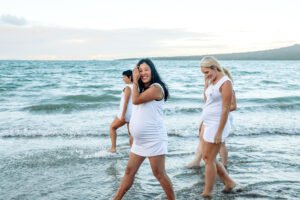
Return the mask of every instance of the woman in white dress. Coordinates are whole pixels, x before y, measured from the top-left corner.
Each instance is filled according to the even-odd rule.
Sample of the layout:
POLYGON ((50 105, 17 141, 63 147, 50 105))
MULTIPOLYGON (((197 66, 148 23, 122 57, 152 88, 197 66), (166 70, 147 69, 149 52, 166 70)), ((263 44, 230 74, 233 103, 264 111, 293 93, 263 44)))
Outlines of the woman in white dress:
POLYGON ((117 130, 119 128, 126 124, 127 124, 127 126, 129 137, 129 142, 131 147, 132 143, 132 139, 133 140, 129 130, 129 122, 131 117, 132 109, 132 97, 131 99, 132 91, 132 70, 127 70, 122 73, 123 77, 123 80, 126 85, 123 90, 121 94, 121 98, 119 108, 120 106, 119 112, 110 126, 110 131, 111 147, 108 151, 115 154, 116 150, 117 130))
POLYGON ((217 173, 225 185, 223 192, 230 192, 234 188, 236 184, 229 176, 224 166, 217 161, 216 157, 220 149, 221 145, 229 134, 230 128, 229 115, 232 96, 232 84, 229 78, 224 73, 222 68, 217 60, 213 57, 206 56, 202 59, 200 68, 206 79, 209 79, 209 84, 205 92, 205 103, 202 114, 203 126, 203 146, 202 148, 203 158, 205 162, 205 184, 202 196, 205 197, 210 197, 214 186, 217 173))
POLYGON ((133 82, 132 101, 134 105, 133 107, 132 116, 130 123, 130 131, 134 139, 125 173, 118 190, 114 199, 122 199, 126 192, 129 190, 133 183, 135 175, 141 165, 147 156, 149 160, 153 174, 159 182, 163 189, 168 199, 175 199, 175 196, 171 182, 165 171, 165 154, 167 154, 167 133, 163 121, 163 103, 168 99, 169 93, 165 84, 161 79, 153 63, 150 59, 141 59, 138 63, 133 72, 133 82))
MULTIPOLYGON (((202 154, 203 138, 203 134, 204 126, 203 128, 202 118, 200 122, 199 133, 199 141, 195 154, 194 158, 190 163, 185 166, 188 168, 200 168, 200 164, 202 159, 202 154)), ((221 161, 225 168, 227 169, 228 153, 228 151, 225 142, 221 144, 221 145, 219 153, 221 157, 221 161)), ((229 116, 230 126, 232 129, 233 125, 233 115, 231 112, 236 110, 237 107, 236 100, 235 92, 233 90, 232 96, 230 110, 229 116)), ((233 80, 229 70, 223 67, 224 68, 222 68, 225 74, 231 81, 233 80)), ((206 77, 205 79, 204 88, 204 99, 206 99, 205 92, 209 85, 209 81, 206 77)))
MULTIPOLYGON (((231 129, 232 129, 234 121, 234 117, 232 111, 235 111, 237 108, 235 92, 233 89, 231 103, 230 107, 229 120, 231 129)), ((219 153, 221 157, 221 161, 224 166, 226 169, 227 170, 228 155, 228 151, 225 141, 223 144, 222 142, 219 153)), ((229 70, 223 67, 224 74, 232 81, 233 81, 233 79, 229 70)))

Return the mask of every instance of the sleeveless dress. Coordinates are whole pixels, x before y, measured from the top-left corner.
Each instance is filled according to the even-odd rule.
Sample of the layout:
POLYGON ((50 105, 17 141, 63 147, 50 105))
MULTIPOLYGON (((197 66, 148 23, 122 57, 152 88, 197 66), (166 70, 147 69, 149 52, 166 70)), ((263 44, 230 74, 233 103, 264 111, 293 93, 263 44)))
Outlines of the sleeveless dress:
MULTIPOLYGON (((206 98, 207 98, 202 112, 201 119, 203 122, 205 128, 204 129, 203 139, 207 142, 212 143, 214 143, 214 139, 218 129, 221 117, 222 109, 222 97, 219 89, 223 84, 226 81, 231 81, 227 76, 223 76, 215 85, 212 84, 207 88, 205 92, 206 98)), ((222 142, 226 141, 225 140, 228 136, 231 128, 231 124, 229 119, 230 117, 229 115, 223 131, 222 136, 222 142)))
MULTIPOLYGON (((154 100, 138 105, 133 105, 132 115, 129 126, 131 135, 134 138, 132 147, 131 148, 131 152, 140 156, 144 157, 148 157, 167 154, 167 133, 163 121, 163 112, 164 98, 158 101, 154 100)), ((154 84, 155 85, 161 88, 164 95, 164 91, 161 85, 157 83, 151 84, 151 88, 154 84)))
POLYGON ((229 111, 229 116, 228 116, 230 124, 230 127, 233 128, 234 126, 234 116, 231 111, 230 113, 229 111))
MULTIPOLYGON (((231 129, 235 128, 234 127, 234 116, 233 111, 230 111, 229 113, 229 117, 228 115, 230 124, 231 129)), ((235 93, 234 89, 233 92, 234 93, 235 93)))
POLYGON ((117 116, 120 120, 122 115, 124 104, 125 99, 125 95, 124 91, 126 87, 129 87, 131 91, 131 93, 128 101, 127 108, 125 116, 125 121, 128 122, 129 122, 131 117, 132 111, 132 89, 133 85, 131 84, 126 84, 126 86, 123 90, 121 94, 121 98, 119 108, 119 112, 117 116))

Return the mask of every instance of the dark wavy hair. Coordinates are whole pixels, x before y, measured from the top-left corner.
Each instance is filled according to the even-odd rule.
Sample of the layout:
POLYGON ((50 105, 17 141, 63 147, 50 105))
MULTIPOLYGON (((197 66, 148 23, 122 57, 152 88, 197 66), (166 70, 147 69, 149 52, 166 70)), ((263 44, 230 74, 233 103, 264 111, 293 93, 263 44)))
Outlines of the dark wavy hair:
POLYGON ((123 71, 122 75, 124 76, 124 75, 128 77, 129 79, 130 77, 131 83, 133 81, 132 70, 125 70, 127 71, 123 71))
MULTIPOLYGON (((154 64, 149 58, 144 58, 146 59, 141 59, 137 64, 138 68, 141 64, 146 64, 150 67, 151 73, 151 78, 150 82, 151 84, 155 83, 159 83, 163 88, 164 92, 164 99, 166 102, 169 96, 169 93, 167 85, 162 81, 158 73, 154 64)), ((142 82, 141 79, 139 79, 138 84, 140 91, 143 91, 147 89, 142 82)))

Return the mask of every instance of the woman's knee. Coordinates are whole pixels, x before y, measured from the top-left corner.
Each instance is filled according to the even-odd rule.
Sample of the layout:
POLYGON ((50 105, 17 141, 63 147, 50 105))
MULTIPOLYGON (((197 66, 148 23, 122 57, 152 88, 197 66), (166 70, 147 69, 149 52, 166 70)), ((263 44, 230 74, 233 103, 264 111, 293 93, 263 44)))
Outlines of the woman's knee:
POLYGON ((119 127, 117 122, 116 121, 115 119, 111 124, 110 127, 110 129, 115 130, 119 129, 117 128, 119 127))
POLYGON ((127 166, 125 170, 125 175, 130 176, 134 176, 136 172, 136 169, 132 167, 128 166, 127 166))
POLYGON ((213 164, 211 163, 215 162, 215 158, 213 158, 209 155, 205 154, 203 155, 203 159, 206 165, 209 164, 213 164))
POLYGON ((113 122, 110 126, 111 131, 112 130, 116 130, 117 129, 115 125, 114 124, 113 122))
POLYGON ((153 175, 159 180, 163 178, 164 178, 165 174, 165 171, 157 168, 153 169, 152 168, 153 175))

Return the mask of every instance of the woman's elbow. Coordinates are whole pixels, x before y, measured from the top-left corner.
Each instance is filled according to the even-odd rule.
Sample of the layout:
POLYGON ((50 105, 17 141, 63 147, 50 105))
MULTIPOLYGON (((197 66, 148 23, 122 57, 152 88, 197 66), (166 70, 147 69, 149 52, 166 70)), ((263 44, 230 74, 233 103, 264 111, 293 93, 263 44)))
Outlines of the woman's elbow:
POLYGON ((230 111, 235 111, 237 108, 237 106, 231 106, 230 111))
POLYGON ((132 100, 132 104, 134 105, 138 105, 142 103, 138 100, 132 100))
POLYGON ((134 105, 138 105, 137 101, 135 100, 133 100, 132 103, 134 105))

